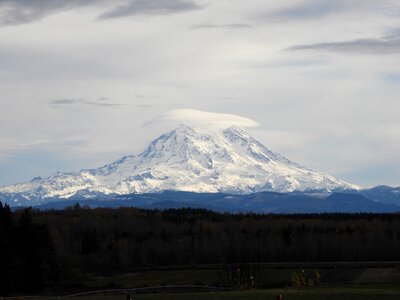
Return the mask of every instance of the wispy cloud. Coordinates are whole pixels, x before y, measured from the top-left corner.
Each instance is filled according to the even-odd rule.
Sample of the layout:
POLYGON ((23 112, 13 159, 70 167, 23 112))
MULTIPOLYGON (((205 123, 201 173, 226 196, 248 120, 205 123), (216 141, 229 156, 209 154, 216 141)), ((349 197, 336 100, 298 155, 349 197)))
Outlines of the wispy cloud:
POLYGON ((78 0, 71 0, 67 1, 63 0, 42 0, 38 1, 30 0, 0 0, 0 25, 16 25, 36 21, 56 12, 96 4, 103 1, 101 0, 86 0, 82 1, 78 0))
POLYGON ((323 66, 329 64, 329 60, 320 58, 292 58, 288 59, 287 57, 283 59, 276 59, 272 61, 265 62, 264 60, 260 61, 261 60, 255 61, 240 62, 236 65, 241 68, 257 69, 280 68, 300 68, 302 69, 323 66))
POLYGON ((252 26, 248 24, 242 23, 234 23, 230 24, 197 24, 192 26, 191 28, 194 29, 243 29, 252 28, 252 26))
POLYGON ((90 140, 87 136, 77 135, 69 136, 58 138, 52 137, 54 138, 39 138, 28 141, 20 142, 22 143, 17 143, 10 141, 5 142, 0 144, 0 156, 6 157, 16 153, 20 151, 24 151, 28 149, 32 150, 35 149, 48 149, 54 147, 73 147, 80 146, 88 144, 90 140))
POLYGON ((400 53, 400 37, 394 38, 383 38, 357 39, 348 41, 338 42, 315 43, 315 44, 298 45, 288 48, 288 50, 309 50, 320 51, 339 52, 344 53, 367 54, 396 54, 400 53))
POLYGON ((78 136, 69 136, 69 137, 50 139, 40 139, 31 141, 24 144, 20 145, 21 148, 44 147, 59 146, 74 146, 87 144, 90 141, 88 137, 78 136))
POLYGON ((125 3, 119 6, 115 7, 104 13, 99 16, 99 19, 106 19, 122 17, 138 15, 142 14, 149 15, 161 15, 182 12, 195 10, 203 8, 195 2, 191 0, 133 0, 125 3))
POLYGON ((329 15, 337 13, 346 11, 358 5, 362 5, 362 1, 334 0, 312 0, 310 1, 301 1, 291 5, 268 12, 264 17, 284 20, 297 19, 320 18, 329 15))
POLYGON ((0 0, 0 26, 15 25, 30 23, 44 18, 55 13, 63 11, 88 7, 94 7, 102 9, 103 13, 100 14, 99 19, 106 19, 145 14, 149 15, 166 14, 189 11, 202 8, 203 7, 191 0, 121 0, 117 1, 95 0, 0 0))
POLYGON ((124 104, 111 102, 109 100, 102 98, 95 100, 75 99, 67 98, 65 99, 56 99, 49 101, 50 105, 54 106, 75 105, 87 105, 103 107, 116 107, 121 106, 124 104))

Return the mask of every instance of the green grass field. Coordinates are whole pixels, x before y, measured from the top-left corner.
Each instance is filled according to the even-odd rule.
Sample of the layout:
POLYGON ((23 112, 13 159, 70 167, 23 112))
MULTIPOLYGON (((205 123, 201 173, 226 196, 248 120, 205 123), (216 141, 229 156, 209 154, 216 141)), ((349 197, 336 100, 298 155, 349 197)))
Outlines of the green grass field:
MULTIPOLYGON (((135 300, 225 300, 275 300, 278 294, 282 294, 285 300, 298 300, 302 299, 306 300, 364 300, 396 300, 400 299, 400 286, 350 286, 348 287, 316 287, 297 290, 292 288, 286 289, 277 289, 249 290, 203 293, 191 293, 169 294, 162 293, 158 294, 149 294, 135 295, 135 300)), ((125 295, 117 295, 113 296, 97 296, 72 298, 78 300, 109 300, 116 299, 125 300, 125 295)), ((62 297, 60 300, 64 300, 62 297)))
MULTIPOLYGON (((196 285, 217 286, 221 285, 221 277, 218 270, 198 270, 193 269, 189 270, 156 270, 137 273, 119 274, 114 276, 104 277, 99 276, 95 277, 90 277, 87 281, 83 282, 83 286, 88 289, 115 288, 133 288, 166 285, 196 285)), ((388 268, 384 269, 372 268, 373 269, 361 268, 339 268, 337 269, 320 269, 318 270, 321 275, 321 283, 326 284, 340 284, 344 283, 348 284, 369 283, 383 283, 392 284, 400 282, 400 273, 397 269, 395 275, 392 269, 388 268), (376 278, 377 274, 381 278, 376 278)), ((267 269, 263 271, 264 275, 262 288, 291 286, 292 274, 295 272, 301 272, 301 269, 267 269)), ((308 273, 312 273, 317 269, 304 269, 308 273)))
MULTIPOLYGON (((303 269, 286 268, 288 269, 271 268, 264 270, 263 286, 258 288, 250 289, 243 285, 235 285, 231 291, 205 291, 210 287, 221 286, 220 270, 214 269, 154 270, 110 276, 90 276, 78 286, 67 289, 62 292, 53 292, 53 294, 64 295, 73 293, 115 289, 129 289, 146 288, 158 286, 160 290, 153 290, 146 294, 140 289, 133 299, 138 300, 198 300, 202 299, 209 300, 261 300, 276 299, 278 294, 283 294, 285 300, 307 299, 314 300, 318 299, 325 300, 395 300, 400 300, 400 270, 396 268, 357 268, 353 266, 344 268, 323 268, 318 270, 321 276, 320 284, 311 287, 293 288, 291 281, 293 273, 303 272, 303 269), (200 292, 192 287, 181 287, 194 285, 200 286, 204 291, 200 292), (174 289, 168 286, 179 286, 179 289, 174 289)), ((79 300, 111 300, 116 299, 125 300, 127 296, 120 293, 115 295, 100 294, 71 297, 67 296, 57 297, 58 300, 74 299, 79 300)), ((305 273, 312 273, 317 269, 304 269, 305 273)))
MULTIPOLYGON (((209 300, 261 300, 275 299, 278 294, 283 294, 285 300, 309 299, 314 300, 386 300, 400 300, 400 285, 397 280, 391 283, 381 284, 377 283, 363 284, 357 284, 360 278, 366 278, 365 274, 373 273, 382 275, 382 269, 392 274, 393 269, 365 268, 341 268, 336 269, 320 269, 322 285, 312 287, 294 288, 289 286, 293 272, 299 272, 299 269, 272 269, 266 270, 267 280, 270 284, 282 284, 282 288, 255 289, 209 292, 175 293, 165 293, 139 294, 135 295, 135 300, 198 300, 202 299, 209 300)), ((132 288, 169 285, 199 285, 212 286, 220 281, 219 270, 154 270, 146 272, 126 274, 109 277, 92 277, 84 284, 87 288, 92 289, 109 287, 122 288, 132 288)), ((73 297, 77 300, 100 300, 125 299, 125 295, 115 295, 113 296, 99 296, 73 297)))
POLYGON ((153 271, 120 275, 109 277, 95 277, 85 282, 85 286, 93 288, 98 287, 108 287, 112 286, 124 288, 131 288, 161 285, 195 285, 199 284, 202 285, 211 285, 219 281, 218 270, 164 270, 162 271, 153 271))

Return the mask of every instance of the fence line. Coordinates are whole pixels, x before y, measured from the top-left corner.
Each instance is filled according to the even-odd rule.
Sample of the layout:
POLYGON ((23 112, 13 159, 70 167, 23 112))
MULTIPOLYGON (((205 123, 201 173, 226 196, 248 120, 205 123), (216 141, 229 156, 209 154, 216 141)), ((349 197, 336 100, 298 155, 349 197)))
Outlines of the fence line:
POLYGON ((230 288, 195 285, 165 285, 161 286, 156 286, 136 288, 112 289, 107 289, 91 291, 84 292, 66 295, 50 296, 22 296, 4 297, 0 297, 0 300, 6 300, 33 299, 49 299, 70 298, 83 296, 104 295, 115 295, 134 294, 151 293, 149 292, 164 291, 177 293, 184 292, 202 292, 221 291, 225 291, 230 290, 230 288))

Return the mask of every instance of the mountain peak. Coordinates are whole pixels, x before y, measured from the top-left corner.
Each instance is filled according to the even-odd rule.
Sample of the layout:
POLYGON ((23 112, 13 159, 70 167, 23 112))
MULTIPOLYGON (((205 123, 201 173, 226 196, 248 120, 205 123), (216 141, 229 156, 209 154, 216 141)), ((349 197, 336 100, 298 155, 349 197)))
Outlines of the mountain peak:
POLYGON ((43 178, 39 176, 37 176, 33 178, 32 177, 31 182, 37 182, 42 180, 43 178))
POLYGON ((235 140, 239 139, 248 142, 256 142, 256 139, 251 136, 247 131, 240 127, 236 126, 232 126, 223 131, 224 136, 225 136, 230 139, 235 140))
POLYGON ((180 124, 179 126, 172 130, 168 132, 163 134, 152 142, 151 145, 155 142, 164 141, 171 139, 171 138, 176 140, 177 142, 179 141, 175 139, 184 139, 188 137, 194 136, 198 134, 194 129, 184 124, 180 124))
POLYGON ((25 199, 25 205, 32 205, 33 200, 39 202, 52 198, 69 198, 77 194, 86 193, 121 194, 157 192, 167 190, 172 190, 198 192, 211 192, 248 193, 263 191, 290 192, 296 190, 301 191, 313 189, 318 189, 330 191, 337 188, 348 189, 357 187, 327 175, 310 170, 292 162, 282 156, 271 151, 243 129, 237 126, 230 127, 221 132, 214 133, 199 131, 181 123, 177 128, 158 137, 140 154, 127 156, 113 163, 97 169, 84 169, 78 172, 70 173, 58 173, 52 176, 37 181, 1 188, 0 193, 10 192, 18 195, 19 199, 25 199))
POLYGON ((249 136, 249 133, 245 130, 242 128, 238 126, 234 125, 235 126, 232 126, 226 129, 225 132, 228 132, 240 135, 245 135, 249 136))
POLYGON ((196 131, 192 128, 186 125, 181 123, 182 124, 179 124, 177 128, 175 128, 172 132, 176 133, 191 134, 195 132, 196 131))

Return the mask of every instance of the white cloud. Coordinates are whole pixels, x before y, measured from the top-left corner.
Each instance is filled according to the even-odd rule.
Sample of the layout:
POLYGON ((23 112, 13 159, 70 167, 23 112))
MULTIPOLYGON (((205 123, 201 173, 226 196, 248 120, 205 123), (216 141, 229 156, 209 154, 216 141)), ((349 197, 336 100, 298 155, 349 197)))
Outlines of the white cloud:
POLYGON ((166 122, 174 124, 181 123, 191 127, 194 127, 198 129, 217 130, 225 129, 234 126, 238 126, 244 128, 256 127, 260 124, 251 119, 237 115, 233 114, 220 113, 210 112, 192 109, 177 109, 163 113, 159 116, 152 120, 143 124, 145 126, 156 124, 162 122, 166 122))

